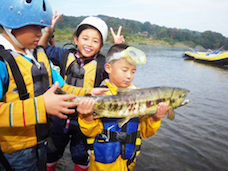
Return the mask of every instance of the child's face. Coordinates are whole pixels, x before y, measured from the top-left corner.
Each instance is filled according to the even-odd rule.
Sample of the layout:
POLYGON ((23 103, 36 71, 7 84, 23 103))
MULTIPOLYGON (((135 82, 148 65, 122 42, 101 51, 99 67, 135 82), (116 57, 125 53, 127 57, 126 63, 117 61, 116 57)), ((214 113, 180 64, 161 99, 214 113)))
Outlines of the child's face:
POLYGON ((98 53, 101 49, 104 46, 102 45, 101 44, 101 36, 99 32, 95 29, 91 28, 89 28, 82 31, 79 36, 74 38, 75 43, 78 47, 80 53, 80 57, 91 57, 98 53))
POLYGON ((105 69, 106 71, 109 75, 109 79, 110 83, 116 87, 121 88, 125 88, 129 86, 129 85, 132 81, 134 77, 136 69, 136 66, 133 65, 128 62, 124 59, 120 59, 112 64, 106 63, 105 65, 105 69))
MULTIPOLYGON (((38 44, 39 40, 42 35, 41 28, 42 30, 42 27, 37 25, 29 25, 21 28, 15 29, 12 32, 16 38, 24 48, 29 49, 34 49, 38 44)), ((20 50, 17 46, 15 49, 20 50)))

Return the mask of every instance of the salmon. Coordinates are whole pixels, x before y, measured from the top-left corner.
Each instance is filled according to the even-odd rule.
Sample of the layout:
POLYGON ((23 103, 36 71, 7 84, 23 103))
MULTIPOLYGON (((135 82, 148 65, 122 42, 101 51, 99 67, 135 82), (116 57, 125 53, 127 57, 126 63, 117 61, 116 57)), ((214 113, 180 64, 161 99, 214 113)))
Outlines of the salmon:
MULTIPOLYGON (((177 108, 186 104, 191 100, 185 99, 189 91, 185 89, 172 87, 151 87, 153 88, 137 89, 128 89, 130 88, 123 89, 119 89, 117 95, 109 96, 90 96, 95 101, 94 112, 93 114, 95 119, 104 117, 113 118, 123 118, 119 120, 119 126, 122 127, 128 120, 132 118, 139 117, 156 114, 158 105, 161 102, 166 103, 169 108, 167 118, 174 120, 174 113, 173 109, 177 108)), ((78 103, 81 99, 89 97, 84 96, 79 96, 71 101, 78 103)), ((59 94, 64 94, 69 93, 64 90, 59 88, 55 92, 59 94)))

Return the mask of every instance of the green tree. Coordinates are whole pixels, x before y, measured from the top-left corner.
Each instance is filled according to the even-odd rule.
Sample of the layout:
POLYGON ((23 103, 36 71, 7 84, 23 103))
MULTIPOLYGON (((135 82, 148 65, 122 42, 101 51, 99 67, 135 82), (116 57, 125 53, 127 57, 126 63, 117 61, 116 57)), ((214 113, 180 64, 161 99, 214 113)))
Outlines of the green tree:
MULTIPOLYGON (((173 46, 177 42, 181 42, 191 47, 199 45, 205 48, 216 49, 220 48, 222 46, 226 49, 228 49, 228 38, 225 38, 222 34, 210 31, 206 31, 202 33, 196 31, 192 31, 187 29, 182 29, 162 27, 155 24, 151 24, 149 21, 142 23, 138 21, 123 19, 111 17, 103 15, 97 15, 107 23, 108 27, 113 27, 114 30, 117 31, 120 25, 123 26, 122 33, 125 37, 127 41, 132 42, 135 37, 138 42, 144 41, 143 39, 147 38, 155 40, 164 40, 173 46), (137 37, 137 34, 143 31, 148 31, 147 37, 137 37)), ((74 31, 77 26, 86 16, 81 16, 77 17, 67 16, 63 15, 59 20, 56 25, 56 29, 60 29, 63 30, 67 29, 73 31, 74 31)), ((111 36, 109 32, 109 40, 111 36)))
POLYGON ((206 31, 202 33, 203 42, 202 46, 205 48, 210 49, 217 49, 221 47, 222 45, 222 41, 224 44, 224 40, 225 38, 219 33, 214 32, 210 31, 206 31))

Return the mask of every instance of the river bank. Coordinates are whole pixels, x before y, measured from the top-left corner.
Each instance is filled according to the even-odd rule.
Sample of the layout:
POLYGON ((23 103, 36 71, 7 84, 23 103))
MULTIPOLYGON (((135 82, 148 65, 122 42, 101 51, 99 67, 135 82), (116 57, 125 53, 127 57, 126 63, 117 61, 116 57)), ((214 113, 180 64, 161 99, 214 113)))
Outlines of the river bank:
MULTIPOLYGON (((169 39, 159 40, 152 37, 148 37, 147 35, 139 34, 131 34, 123 33, 124 39, 125 37, 125 42, 126 44, 137 45, 148 45, 157 46, 174 47, 193 48, 190 42, 178 42, 171 39, 169 39)), ((55 41, 58 42, 73 42, 74 38, 73 37, 73 31, 67 29, 65 30, 56 29, 55 34, 55 41)), ((109 31, 108 37, 106 43, 113 43, 113 39, 110 32, 109 31)), ((202 46, 198 45, 194 47, 195 48, 200 49, 204 49, 202 46)))

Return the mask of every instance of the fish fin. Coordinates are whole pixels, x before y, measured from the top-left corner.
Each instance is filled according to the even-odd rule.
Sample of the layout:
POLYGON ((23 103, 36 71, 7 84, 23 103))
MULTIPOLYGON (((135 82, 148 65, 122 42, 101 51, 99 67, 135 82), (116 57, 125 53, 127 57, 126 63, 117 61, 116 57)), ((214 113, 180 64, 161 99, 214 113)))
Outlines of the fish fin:
POLYGON ((126 93, 136 89, 133 88, 117 88, 116 92, 117 90, 117 94, 126 94, 126 93))
POLYGON ((118 120, 117 120, 119 128, 120 128, 131 119, 129 118, 123 118, 118 120))
POLYGON ((170 106, 168 110, 168 114, 167 118, 171 120, 173 120, 175 115, 174 112, 173 108, 171 107, 170 106))

